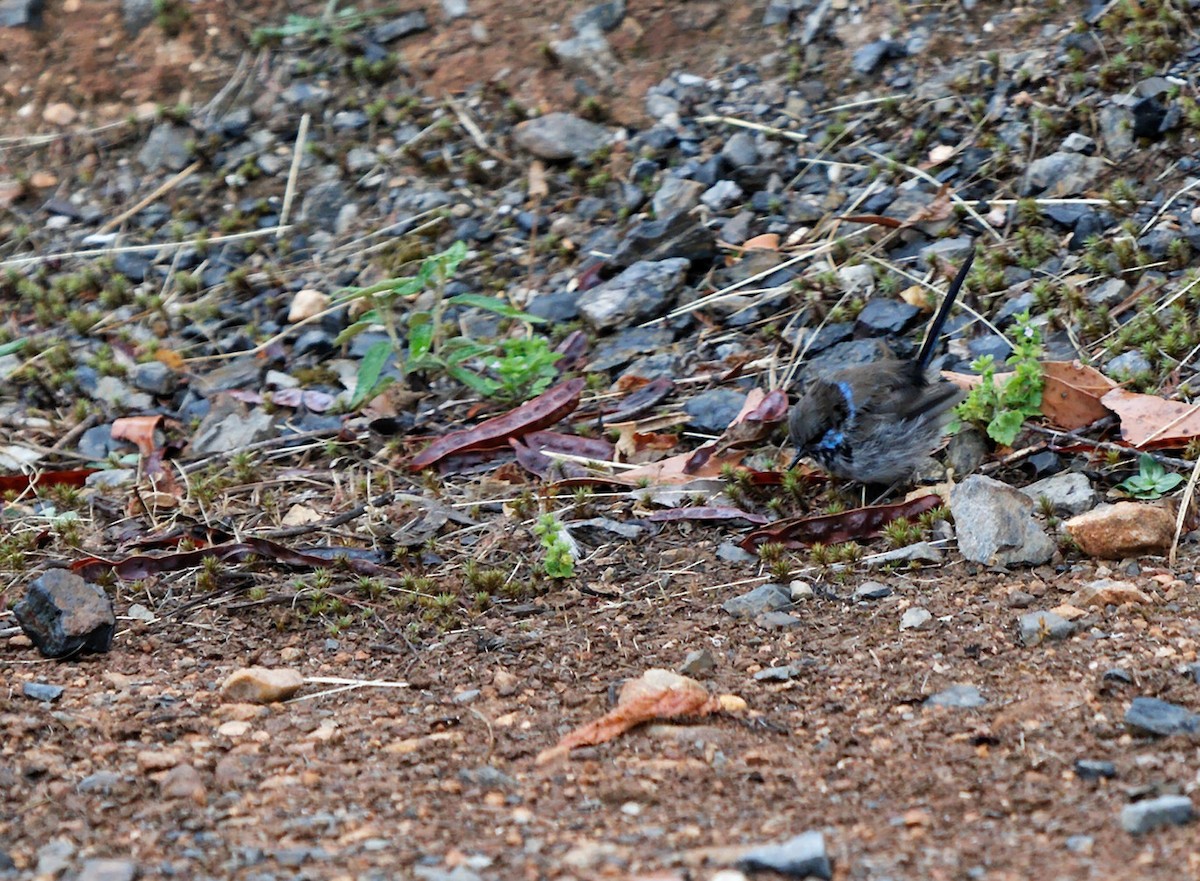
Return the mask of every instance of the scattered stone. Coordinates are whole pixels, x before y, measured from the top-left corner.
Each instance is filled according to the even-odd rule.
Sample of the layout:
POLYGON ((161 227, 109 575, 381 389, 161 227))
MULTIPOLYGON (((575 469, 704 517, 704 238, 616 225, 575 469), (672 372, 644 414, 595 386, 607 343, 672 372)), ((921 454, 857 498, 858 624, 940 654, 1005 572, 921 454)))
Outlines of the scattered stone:
POLYGON ((942 551, 935 545, 927 541, 922 541, 900 548, 893 549, 873 556, 863 561, 866 565, 876 567, 884 566, 898 562, 928 562, 933 563, 940 562, 943 557, 942 551))
POLYGON ((78 112, 69 104, 60 102, 47 105, 42 114, 42 119, 49 124, 66 127, 74 123, 78 117, 78 112))
POLYGON ((689 652, 679 670, 682 675, 693 677, 705 676, 715 670, 715 661, 711 653, 706 649, 689 652))
POLYGON ((1047 477, 1021 489, 1021 492, 1038 504, 1040 511, 1041 499, 1046 499, 1055 514, 1061 516, 1069 516, 1081 514, 1093 508, 1099 500, 1099 496, 1085 475, 1077 472, 1068 472, 1047 477))
POLYGON ((856 587, 852 598, 857 601, 884 599, 893 593, 891 586, 875 581, 867 581, 856 587))
POLYGON ((296 293, 289 308, 287 323, 292 324, 312 318, 327 309, 331 301, 330 296, 321 291, 309 288, 305 288, 296 293))
POLYGON ((1125 280, 1118 278, 1109 278, 1083 294, 1086 302, 1091 306, 1112 308, 1125 300, 1129 295, 1131 288, 1125 280))
POLYGON ((131 379, 134 386, 142 391, 158 396, 167 396, 173 394, 178 386, 178 376, 168 365, 159 361, 148 361, 136 365, 133 369, 131 379))
POLYGON ((677 291, 683 283, 690 262, 682 258, 673 258, 655 262, 639 261, 613 278, 582 294, 577 303, 583 319, 597 331, 629 326, 660 315, 669 308, 677 291))
POLYGON ((1137 733, 1159 736, 1169 736, 1177 734, 1193 734, 1200 733, 1200 716, 1192 713, 1185 708, 1157 698, 1145 697, 1137 697, 1132 700, 1124 718, 1125 725, 1137 733))
POLYGON ((182 127, 169 123, 161 123, 152 130, 138 156, 138 160, 147 170, 154 171, 166 170, 175 172, 180 171, 188 165, 192 157, 191 133, 182 127))
POLYGON ((1151 598, 1133 583, 1104 578, 1093 581, 1076 591, 1069 597, 1067 602, 1080 608, 1099 607, 1110 605, 1122 605, 1127 603, 1148 604, 1152 602, 1151 598))
POLYGON ((803 623, 802 619, 783 611, 770 611, 759 615, 756 619, 756 623, 765 630, 786 630, 798 627, 803 623))
POLYGON ((860 47, 854 54, 851 61, 851 65, 856 72, 863 75, 873 74, 886 60, 905 57, 907 53, 903 44, 888 40, 879 40, 860 47))
POLYGON ((783 665, 765 668, 753 674, 753 678, 757 681, 778 681, 776 682, 788 681, 794 677, 800 670, 790 665, 783 665))
POLYGON ((222 697, 227 701, 261 704, 272 703, 286 700, 295 694, 304 684, 304 680, 300 673, 286 668, 249 667, 240 669, 231 674, 221 686, 222 697))
POLYGON ((927 706, 936 706, 957 709, 972 709, 985 705, 987 702, 976 686, 965 684, 956 684, 944 690, 929 696, 923 703, 927 706))
POLYGON ((1121 815, 1121 826, 1127 832, 1134 835, 1145 834, 1158 828, 1171 825, 1182 825, 1192 822, 1195 818, 1195 810, 1189 797, 1181 795, 1165 795, 1157 798, 1136 802, 1123 808, 1121 815))
POLYGON ((725 430, 740 412, 747 396, 741 392, 725 388, 716 388, 704 392, 689 399, 683 406, 682 410, 690 416, 689 425, 700 431, 718 434, 725 430))
POLYGON ((85 861, 74 881, 133 881, 138 871, 138 864, 129 860, 113 859, 90 859, 85 861))
POLYGON ((42 24, 42 14, 44 7, 44 0, 0 0, 0 27, 19 27, 40 28, 42 24))
POLYGON ((1108 362, 1106 372, 1117 379, 1138 377, 1152 372, 1153 366, 1147 357, 1139 350, 1133 350, 1117 355, 1108 362))
POLYGON ((1116 774, 1116 766, 1110 761, 1079 759, 1074 763, 1074 773, 1081 779, 1089 780, 1114 778, 1116 774))
POLYGON ((792 602, 789 589, 783 585, 774 583, 766 583, 743 595, 729 599, 722 604, 722 609, 735 617, 753 617, 767 612, 784 610, 791 606, 792 602))
POLYGON ((979 475, 972 475, 952 490, 950 507, 956 527, 959 550, 968 560, 989 565, 1005 566, 1022 563, 1038 565, 1049 560, 1055 551, 1054 543, 1032 516, 1033 502, 1019 491, 994 479, 979 475))
POLYGON ((80 654, 108 652, 112 641, 116 620, 111 601, 103 589, 64 569, 50 569, 34 581, 12 611, 22 630, 45 657, 59 658, 80 654))
POLYGON ((706 188, 701 182, 674 176, 668 176, 663 180, 651 201, 655 216, 660 221, 690 210, 700 203, 700 199, 706 188))
POLYGON ((1057 641, 1066 639, 1075 633, 1077 628, 1076 624, 1053 612, 1047 611, 1038 611, 1022 615, 1019 621, 1020 639, 1025 646, 1034 646, 1046 641, 1057 641))
POLYGON ((64 692, 64 687, 45 683, 27 682, 23 683, 22 690, 23 695, 28 698, 45 702, 51 702, 56 701, 61 697, 64 692))
POLYGON ((1084 554, 1105 559, 1119 559, 1167 551, 1175 538, 1175 515, 1162 506, 1123 501, 1112 505, 1102 505, 1092 510, 1074 517, 1064 523, 1064 527, 1084 554))
POLYGON ((206 417, 202 420, 193 437, 190 448, 194 455, 203 455, 234 451, 273 436, 275 432, 275 418, 261 409, 249 410, 237 400, 227 396, 221 396, 206 417))
POLYGON ((718 212, 726 209, 742 200, 743 193, 741 189, 734 181, 723 180, 716 183, 701 195, 700 200, 703 204, 713 211, 718 212))
POLYGON ((404 37, 427 30, 429 26, 425 13, 421 10, 415 10, 404 14, 390 21, 376 26, 372 31, 372 37, 377 43, 385 44, 404 37))
POLYGON ((793 602, 797 602, 809 599, 816 595, 813 588, 807 581, 795 580, 790 583, 789 588, 791 598, 793 602))
POLYGON ((204 784, 199 771, 190 764, 184 763, 177 765, 169 770, 160 783, 160 790, 163 796, 170 799, 188 799, 199 805, 206 804, 207 796, 204 784))
POLYGON ((513 137, 518 146, 540 158, 551 160, 585 159, 609 142, 610 134, 606 128, 570 114, 561 112, 554 112, 520 123, 514 128, 513 137))
POLYGON ((39 878, 55 879, 70 866, 70 862, 76 852, 76 846, 67 838, 57 838, 40 847, 37 851, 37 861, 34 875, 39 878))
POLYGON ((590 28, 595 28, 605 32, 610 32, 619 27, 624 18, 626 9, 625 0, 608 0, 590 7, 572 18, 572 26, 576 32, 583 32, 590 28))
POLYGON ((911 607, 904 612, 901 619, 900 626, 900 630, 917 630, 922 629, 932 620, 933 616, 928 610, 921 607, 911 607))
POLYGON ((175 750, 144 750, 137 753, 136 760, 139 770, 144 774, 151 774, 171 769, 181 762, 181 753, 175 750))
POLYGON ((1059 151, 1029 163, 1027 171, 1028 188, 1026 194, 1038 191, 1045 197, 1059 198, 1079 195, 1092 188, 1099 177, 1106 169, 1105 160, 1099 157, 1090 157, 1077 153, 1059 151))
POLYGON ((807 831, 780 844, 761 846, 745 853, 738 861, 738 867, 749 872, 767 870, 798 878, 814 877, 828 881, 832 878, 832 867, 827 854, 823 834, 818 831, 807 831))
POLYGON ((76 786, 76 790, 81 793, 96 793, 104 795, 110 795, 116 786, 122 779, 120 774, 110 771, 98 771, 81 780, 76 786))
POLYGON ((331 231, 336 230, 342 209, 349 201, 341 181, 334 180, 315 184, 307 189, 301 203, 299 219, 322 230, 331 231))

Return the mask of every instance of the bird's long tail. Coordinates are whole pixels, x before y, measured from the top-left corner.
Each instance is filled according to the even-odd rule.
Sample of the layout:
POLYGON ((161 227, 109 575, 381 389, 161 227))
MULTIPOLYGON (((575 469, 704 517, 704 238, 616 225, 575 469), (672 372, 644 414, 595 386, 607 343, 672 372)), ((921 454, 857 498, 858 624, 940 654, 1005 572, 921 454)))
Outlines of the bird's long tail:
POLYGON ((919 370, 923 374, 932 360, 938 338, 973 262, 977 248, 973 243, 967 255, 958 271, 929 327, 925 338, 915 360, 919 370))

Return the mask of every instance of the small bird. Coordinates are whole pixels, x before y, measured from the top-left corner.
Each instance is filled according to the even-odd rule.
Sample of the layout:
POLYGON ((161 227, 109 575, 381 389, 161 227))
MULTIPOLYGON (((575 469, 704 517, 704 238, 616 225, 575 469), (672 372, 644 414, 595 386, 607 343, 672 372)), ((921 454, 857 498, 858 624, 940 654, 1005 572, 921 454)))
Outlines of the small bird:
POLYGON ((976 254, 973 245, 930 325, 921 348, 913 359, 889 358, 865 365, 845 368, 813 381, 788 416, 789 439, 798 451, 789 468, 807 455, 830 474, 864 484, 888 484, 908 479, 938 445, 952 409, 964 396, 958 387, 927 375, 937 340, 976 254))

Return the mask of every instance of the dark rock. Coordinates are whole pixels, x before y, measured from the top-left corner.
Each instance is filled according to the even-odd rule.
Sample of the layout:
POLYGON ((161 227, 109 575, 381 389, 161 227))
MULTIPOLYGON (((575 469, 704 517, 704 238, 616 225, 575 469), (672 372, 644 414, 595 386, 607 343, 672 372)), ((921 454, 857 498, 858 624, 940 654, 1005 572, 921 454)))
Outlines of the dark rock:
POLYGON ((27 682, 22 685, 22 692, 25 697, 35 700, 47 702, 52 702, 58 700, 64 692, 64 687, 45 683, 27 682))
POLYGON ((832 868, 825 846, 823 835, 818 831, 808 831, 780 844, 758 847, 744 854, 738 862, 738 867, 748 872, 767 870, 798 878, 818 878, 827 881, 833 877, 832 868))
POLYGON ((164 396, 173 394, 178 386, 178 377, 173 370, 164 363, 157 361, 151 361, 137 364, 132 371, 131 380, 135 388, 155 395, 164 396))
POLYGON ((1138 101, 1132 108, 1134 122, 1133 127, 1133 135, 1138 138, 1144 138, 1155 141, 1159 139, 1165 130, 1164 125, 1167 115, 1167 109, 1160 103, 1156 97, 1147 97, 1138 101))
POLYGON ((318 356, 325 356, 335 349, 334 342, 335 335, 324 329, 311 329, 301 334, 293 344, 292 352, 295 357, 299 357, 310 354, 318 356))
POLYGON ((1077 625, 1053 612, 1047 611, 1040 611, 1023 614, 1019 621, 1019 632, 1022 643, 1027 646, 1037 645, 1045 641, 1063 640, 1074 634, 1077 629, 1077 625))
POLYGON ((78 443, 78 451, 92 460, 100 460, 107 459, 112 452, 126 451, 132 449, 126 441, 113 440, 111 423, 96 426, 84 432, 81 436, 78 443))
POLYGON ((1110 668, 1103 673, 1102 677, 1102 681, 1107 682, 1117 682, 1123 684, 1133 684, 1134 680, 1131 674, 1127 671, 1121 668, 1110 668))
POLYGON ((716 237, 712 230, 705 227, 697 218, 685 213, 677 213, 662 219, 641 222, 631 229, 612 255, 611 264, 617 267, 627 267, 638 261, 654 261, 672 258, 684 258, 700 267, 711 261, 716 253, 716 237))
POLYGON ((729 389, 717 388, 706 391, 690 399, 684 404, 683 409, 690 417, 689 424, 698 430, 718 434, 726 429, 740 411, 746 399, 746 394, 729 389))
POLYGON ((375 42, 383 44, 417 33, 427 30, 429 26, 425 13, 419 9, 404 14, 390 21, 379 25, 372 29, 371 35, 375 42))
POLYGON ((300 208, 300 219, 323 230, 332 231, 336 228, 340 212, 347 201, 345 189, 340 181, 334 180, 316 184, 307 189, 300 208))
POLYGON ((1137 733, 1165 736, 1177 734, 1193 734, 1200 733, 1200 717, 1185 708, 1157 698, 1138 697, 1133 699, 1124 717, 1125 725, 1137 733))
POLYGON ((700 198, 707 186, 702 182, 674 175, 669 175, 662 180, 651 201, 654 213, 660 222, 687 211, 699 204, 700 198))
POLYGON ((578 300, 580 295, 578 291, 563 290, 539 295, 530 301, 524 310, 530 314, 550 322, 566 322, 574 320, 579 315, 578 300))
POLYGON ((1091 780, 1105 778, 1112 778, 1116 776, 1116 766, 1110 761, 1079 759, 1074 763, 1074 772, 1079 779, 1091 780))
POLYGON ((133 37, 139 33, 155 19, 156 13, 156 6, 153 0, 121 0, 122 23, 127 34, 133 37))
POLYGON ((607 371, 627 364, 642 354, 660 351, 671 343, 673 335, 669 329, 660 327, 633 327, 619 331, 613 338, 600 342, 596 347, 591 360, 587 367, 589 371, 607 371))
POLYGON ((852 67, 858 73, 864 75, 873 74, 886 60, 905 57, 906 51, 904 44, 889 40, 877 40, 858 49, 852 57, 852 67))
POLYGON ((572 20, 572 26, 577 33, 581 33, 590 28, 594 28, 603 32, 610 32, 619 27, 624 18, 625 12, 625 0, 608 0, 593 6, 574 16, 572 20))
POLYGON ((111 601, 103 589, 64 569, 50 569, 30 584, 24 596, 12 609, 18 624, 44 656, 56 658, 79 654, 107 652, 111 644, 116 621, 111 601))
POLYGON ((875 581, 868 581, 856 587, 853 596, 854 600, 874 600, 883 599, 891 595, 894 592, 891 586, 875 581))
POLYGON ((901 301, 881 298, 870 300, 860 312, 856 320, 856 325, 871 335, 899 335, 911 328, 922 314, 920 309, 901 301))
POLYGON ((878 339, 861 339, 848 341, 834 345, 809 360, 802 376, 804 381, 813 376, 819 377, 826 376, 842 368, 862 364, 873 363, 886 357, 889 353, 887 347, 878 339))
POLYGON ((152 255, 140 252, 121 251, 113 256, 113 270, 129 279, 131 282, 138 283, 145 281, 148 272, 152 264, 152 255))

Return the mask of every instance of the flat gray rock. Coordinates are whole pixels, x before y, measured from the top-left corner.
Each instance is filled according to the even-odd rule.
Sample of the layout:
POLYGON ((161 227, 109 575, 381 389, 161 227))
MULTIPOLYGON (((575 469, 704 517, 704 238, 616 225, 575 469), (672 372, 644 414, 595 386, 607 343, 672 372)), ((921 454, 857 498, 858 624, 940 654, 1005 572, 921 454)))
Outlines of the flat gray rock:
POLYGON ((1167 825, 1182 825, 1192 822, 1195 818, 1195 809, 1189 797, 1181 795, 1166 795, 1157 798, 1142 801, 1126 806, 1121 813, 1121 826, 1127 832, 1134 835, 1144 834, 1167 825))

